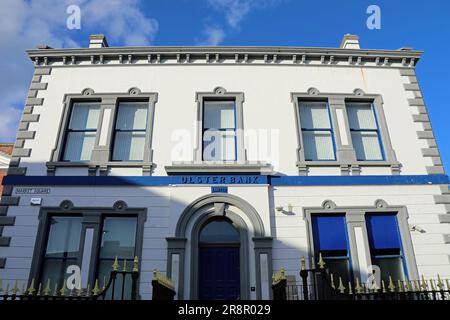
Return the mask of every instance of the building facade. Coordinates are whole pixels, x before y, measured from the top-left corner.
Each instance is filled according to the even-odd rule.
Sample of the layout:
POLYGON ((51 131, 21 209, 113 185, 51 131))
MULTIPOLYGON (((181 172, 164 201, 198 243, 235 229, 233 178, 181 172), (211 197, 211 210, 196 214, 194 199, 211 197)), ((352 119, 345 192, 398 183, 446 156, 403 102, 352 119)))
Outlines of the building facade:
POLYGON ((305 257, 309 267, 322 255, 328 267, 345 281, 366 281, 368 274, 399 280, 450 276, 450 192, 415 71, 421 52, 406 48, 395 50, 368 50, 360 48, 358 36, 346 35, 339 48, 274 47, 109 47, 104 36, 91 36, 89 48, 71 49, 54 49, 46 47, 27 51, 35 67, 1 200, 0 280, 43 283, 49 279, 60 287, 71 273, 69 266, 79 266, 83 287, 107 275, 115 258, 131 262, 136 255, 141 261, 139 291, 142 299, 151 299, 152 270, 158 269, 173 280, 179 299, 270 299, 272 272, 284 268, 291 281, 299 281, 300 258, 305 257))

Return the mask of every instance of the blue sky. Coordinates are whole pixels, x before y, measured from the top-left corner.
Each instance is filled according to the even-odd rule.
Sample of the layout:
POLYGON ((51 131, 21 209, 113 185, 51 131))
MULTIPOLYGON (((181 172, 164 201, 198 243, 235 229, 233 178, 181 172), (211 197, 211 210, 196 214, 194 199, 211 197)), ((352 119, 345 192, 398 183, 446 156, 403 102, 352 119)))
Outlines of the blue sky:
POLYGON ((359 34, 362 48, 393 49, 408 46, 426 52, 416 68, 446 171, 450 173, 450 133, 449 127, 450 113, 447 105, 450 80, 450 0, 389 0, 385 1, 345 0, 317 0, 313 1, 293 0, 153 0, 149 1, 129 0, 2 0, 2 6, 10 10, 0 10, 0 71, 0 124, 0 141, 13 141, 33 69, 23 50, 44 43, 57 47, 87 46, 88 36, 92 33, 105 33, 111 46, 130 45, 261 45, 337 47, 345 33, 359 34), (66 9, 71 4, 78 4, 81 10, 81 30, 70 30, 65 27, 67 16, 66 9), (381 9, 381 30, 369 30, 366 26, 368 5, 378 5, 381 9))

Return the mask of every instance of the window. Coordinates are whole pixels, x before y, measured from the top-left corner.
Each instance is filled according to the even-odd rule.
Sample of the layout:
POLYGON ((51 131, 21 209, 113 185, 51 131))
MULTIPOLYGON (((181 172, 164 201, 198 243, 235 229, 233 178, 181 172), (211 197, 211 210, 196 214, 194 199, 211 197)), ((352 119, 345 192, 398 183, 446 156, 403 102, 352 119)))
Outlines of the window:
POLYGON ((239 243, 240 241, 239 234, 236 228, 232 225, 228 219, 220 219, 218 220, 214 220, 205 225, 202 229, 200 235, 199 239, 200 243, 239 243))
POLYGON ((98 103, 92 103, 85 102, 81 103, 73 103, 70 120, 66 134, 65 145, 63 157, 63 161, 89 161, 91 158, 91 154, 95 144, 97 130, 100 110, 100 107, 98 103))
POLYGON ((381 145, 380 135, 377 122, 373 108, 371 103, 347 103, 346 105, 352 141, 356 154, 357 161, 379 161, 384 160, 384 157, 381 145))
POLYGON ((114 138, 113 161, 143 161, 144 157, 145 142, 146 136, 148 108, 148 102, 121 102, 119 105, 116 120, 114 138))
POLYGON ((346 223, 344 214, 340 215, 312 215, 312 224, 315 260, 317 261, 320 253, 321 253, 326 266, 333 275, 336 282, 337 282, 340 276, 345 284, 351 279, 350 272, 350 258, 348 241, 346 223))
POLYGON ((394 281, 400 280, 401 281, 405 279, 404 271, 404 267, 402 249, 397 219, 396 214, 366 214, 366 221, 372 264, 380 267, 381 274, 381 278, 387 284, 389 280, 390 275, 394 281))
MULTIPOLYGON (((83 236, 83 230, 82 226, 84 217, 80 216, 50 216, 48 222, 48 229, 44 254, 37 280, 45 286, 49 279, 52 289, 57 285, 61 289, 70 275, 66 269, 71 265, 81 266, 80 262, 82 254, 86 248, 80 247, 83 236)), ((97 222, 99 226, 96 230, 93 239, 98 239, 99 243, 94 243, 92 249, 97 257, 96 261, 91 261, 90 266, 96 268, 96 278, 90 281, 91 286, 97 278, 101 287, 109 280, 115 258, 117 257, 120 262, 120 268, 123 269, 123 261, 127 260, 127 269, 130 270, 133 266, 134 257, 137 255, 136 248, 138 217, 137 215, 122 216, 107 216, 103 217, 99 214, 97 222)), ((131 290, 131 277, 127 276, 124 283, 120 274, 116 283, 115 291, 118 297, 121 296, 123 283, 124 285, 124 298, 130 298, 131 290)), ((111 298, 108 293, 105 298, 111 298)), ((89 215, 90 223, 93 218, 89 215)))
POLYGON ((303 145, 305 161, 317 161, 336 160, 335 155, 333 136, 333 133, 328 106, 326 102, 299 102, 299 108, 303 145))
MULTIPOLYGON (((135 249, 136 245, 137 217, 106 217, 103 221, 103 226, 102 231, 98 265, 98 278, 102 281, 108 281, 113 264, 116 256, 121 263, 126 260, 128 269, 132 268, 134 258, 136 254, 135 249)), ((122 285, 122 279, 119 278, 115 290, 116 298, 121 297, 122 285)), ((127 276, 125 283, 125 292, 129 294, 131 293, 131 278, 127 276)), ((130 298, 130 296, 125 296, 126 298, 130 298)))
POLYGON ((71 265, 77 265, 80 248, 80 239, 82 227, 82 217, 51 217, 46 248, 44 256, 44 260, 41 275, 41 281, 44 285, 49 279, 52 287, 56 284, 61 288, 66 278, 67 267, 71 265))
POLYGON ((204 101, 203 114, 203 160, 208 161, 236 161, 236 116, 235 101, 217 101, 208 100, 204 101))

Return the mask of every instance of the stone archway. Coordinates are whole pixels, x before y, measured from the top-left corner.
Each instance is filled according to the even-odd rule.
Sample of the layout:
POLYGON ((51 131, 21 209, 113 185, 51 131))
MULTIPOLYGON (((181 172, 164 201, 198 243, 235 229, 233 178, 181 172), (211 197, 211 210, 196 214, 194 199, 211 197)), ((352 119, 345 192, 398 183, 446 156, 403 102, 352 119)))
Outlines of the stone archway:
POLYGON ((167 273, 177 285, 178 291, 178 299, 189 298, 198 299, 198 264, 198 236, 201 226, 209 219, 219 216, 225 216, 230 219, 240 232, 241 238, 241 299, 250 299, 250 273, 254 272, 256 281, 256 299, 269 298, 271 293, 267 293, 267 289, 262 290, 262 284, 266 286, 269 277, 272 273, 272 238, 266 236, 263 222, 257 211, 246 201, 236 196, 227 194, 210 194, 198 198, 185 208, 178 221, 175 232, 175 237, 167 238, 168 245, 167 268, 167 273), (189 292, 190 297, 184 297, 185 265, 188 238, 190 242, 190 262, 189 266, 190 274, 189 283, 190 287, 189 292), (255 257, 254 265, 256 270, 249 270, 249 259, 254 257, 250 253, 248 246, 250 235, 253 242, 255 257), (228 209, 230 205, 239 209, 246 217, 252 228, 252 234, 249 233, 249 229, 242 216, 228 209), (188 230, 190 224, 192 229, 188 230))

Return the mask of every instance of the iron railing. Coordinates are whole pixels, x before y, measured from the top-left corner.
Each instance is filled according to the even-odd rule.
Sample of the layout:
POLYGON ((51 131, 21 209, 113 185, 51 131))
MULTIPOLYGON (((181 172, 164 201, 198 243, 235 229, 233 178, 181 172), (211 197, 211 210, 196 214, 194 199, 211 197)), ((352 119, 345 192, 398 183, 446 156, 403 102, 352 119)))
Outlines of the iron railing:
POLYGON ((401 280, 394 281, 389 275, 389 281, 382 280, 378 287, 375 282, 371 284, 362 284, 358 278, 345 284, 340 276, 336 278, 326 267, 325 263, 320 254, 318 264, 309 269, 306 268, 305 258, 301 259, 300 283, 288 283, 283 269, 274 275, 272 288, 273 292, 273 296, 275 300, 450 300, 450 283, 449 279, 442 279, 439 275, 434 279, 427 280, 422 276, 420 280, 401 280))
POLYGON ((135 257, 132 268, 129 271, 125 259, 123 263, 123 268, 119 268, 119 263, 116 257, 108 281, 104 280, 101 288, 97 278, 93 287, 88 283, 86 288, 68 290, 65 283, 60 289, 57 284, 53 287, 50 279, 43 285, 42 283, 36 284, 33 278, 28 288, 24 282, 21 289, 19 289, 18 280, 14 281, 12 289, 9 281, 4 289, 0 279, 0 301, 31 300, 64 300, 69 301, 108 300, 138 300, 138 283, 139 273, 138 258, 135 257), (131 281, 131 286, 128 286, 129 281, 131 281))
MULTIPOLYGON (((132 268, 128 269, 126 260, 124 260, 122 269, 116 257, 108 280, 104 279, 101 289, 97 278, 93 287, 89 284, 84 288, 68 290, 65 283, 60 290, 56 284, 52 291, 50 279, 47 282, 44 288, 41 282, 36 286, 34 278, 27 289, 25 282, 20 290, 17 279, 11 289, 10 282, 6 282, 6 286, 4 289, 0 279, 0 301, 38 300, 39 301, 50 300, 79 301, 102 300, 139 300, 138 289, 139 270, 138 259, 139 258, 135 257, 132 268)), ((173 300, 176 294, 174 285, 171 280, 154 269, 152 284, 153 289, 152 300, 173 300)))

